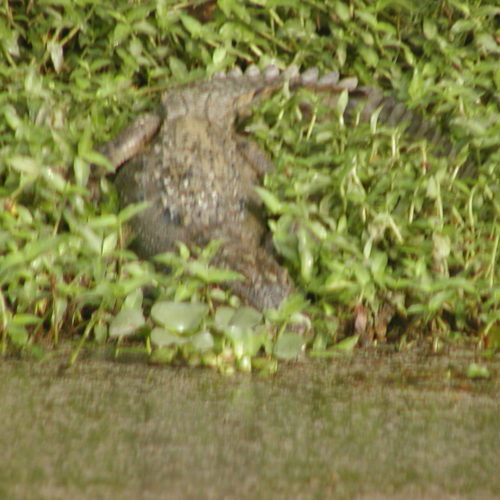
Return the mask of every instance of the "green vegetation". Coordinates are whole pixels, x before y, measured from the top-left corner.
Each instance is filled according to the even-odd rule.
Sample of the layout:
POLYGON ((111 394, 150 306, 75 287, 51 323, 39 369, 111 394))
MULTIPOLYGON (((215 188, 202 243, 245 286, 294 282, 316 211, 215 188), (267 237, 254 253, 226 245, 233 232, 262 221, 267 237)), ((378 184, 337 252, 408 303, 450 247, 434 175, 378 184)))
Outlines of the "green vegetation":
POLYGON ((404 0, 298 1, 158 1, 101 3, 90 0, 46 0, 37 2, 5 2, 0 15, 0 343, 2 352, 37 352, 64 339, 105 341, 110 335, 125 349, 124 337, 135 336, 156 361, 178 361, 215 366, 222 370, 276 369, 276 359, 294 358, 306 347, 318 355, 331 355, 334 349, 352 348, 357 339, 453 341, 471 335, 481 345, 499 346, 499 202, 500 120, 499 103, 500 9, 492 2, 447 0, 416 3, 404 0), (290 97, 285 90, 262 104, 242 126, 270 153, 276 166, 259 191, 268 207, 275 243, 302 294, 291 297, 282 310, 259 313, 243 306, 219 287, 228 273, 208 266, 217 243, 194 253, 181 245, 178 252, 159 257, 173 269, 170 275, 157 272, 151 263, 139 261, 125 246, 124 224, 140 206, 119 211, 111 183, 101 181, 102 203, 95 205, 89 187, 90 164, 101 161, 93 148, 113 136, 140 112, 155 107, 160 91, 174 84, 211 75, 214 71, 254 62, 263 67, 271 62, 283 68, 292 63, 358 77, 362 84, 383 87, 436 122, 456 146, 457 155, 439 158, 424 141, 417 141, 373 120, 370 124, 344 123, 322 104, 321 97, 304 91, 290 97), (298 105, 306 99, 316 111, 305 116, 298 105), (289 318, 300 325, 290 329, 289 318))

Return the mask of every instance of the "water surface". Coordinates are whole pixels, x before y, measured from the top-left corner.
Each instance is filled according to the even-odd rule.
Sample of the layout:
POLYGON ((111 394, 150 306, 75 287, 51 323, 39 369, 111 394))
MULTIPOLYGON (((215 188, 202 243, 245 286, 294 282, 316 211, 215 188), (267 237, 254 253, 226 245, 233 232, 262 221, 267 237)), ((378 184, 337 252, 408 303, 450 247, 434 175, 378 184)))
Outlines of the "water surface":
POLYGON ((81 498, 139 499, 170 498, 188 499, 255 498, 278 499, 347 498, 500 498, 499 403, 498 361, 487 362, 492 379, 472 381, 463 375, 472 358, 470 354, 435 356, 420 353, 392 354, 365 351, 346 357, 281 365, 278 375, 268 378, 245 375, 226 377, 208 370, 151 366, 141 362, 116 362, 94 354, 83 358, 70 371, 60 370, 66 358, 61 354, 46 362, 1 360, 0 413, 0 498, 52 499, 81 498))

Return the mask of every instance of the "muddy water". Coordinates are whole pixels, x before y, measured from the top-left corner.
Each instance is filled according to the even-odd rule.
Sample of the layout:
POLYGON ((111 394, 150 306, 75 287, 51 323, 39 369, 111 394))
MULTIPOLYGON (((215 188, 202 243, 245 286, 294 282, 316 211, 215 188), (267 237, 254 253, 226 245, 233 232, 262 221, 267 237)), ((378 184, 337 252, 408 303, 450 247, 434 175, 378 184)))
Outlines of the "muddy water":
POLYGON ((500 405, 499 360, 486 362, 493 377, 488 380, 469 380, 463 375, 472 355, 430 356, 422 353, 390 354, 364 352, 352 357, 282 365, 277 376, 265 379, 246 375, 224 377, 208 370, 151 366, 141 362, 113 362, 103 356, 89 355, 68 372, 59 369, 65 358, 60 354, 43 363, 4 359, 0 364, 0 499, 157 499, 210 499, 409 498, 500 498, 500 405))

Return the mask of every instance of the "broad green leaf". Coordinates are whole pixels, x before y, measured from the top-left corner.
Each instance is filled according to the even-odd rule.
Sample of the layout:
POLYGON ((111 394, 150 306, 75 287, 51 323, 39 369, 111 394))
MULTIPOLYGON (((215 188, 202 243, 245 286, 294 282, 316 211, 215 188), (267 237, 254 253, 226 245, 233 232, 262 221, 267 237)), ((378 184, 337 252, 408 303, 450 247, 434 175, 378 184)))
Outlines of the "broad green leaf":
POLYGON ((111 321, 109 329, 109 336, 112 338, 121 338, 132 335, 145 325, 145 320, 141 309, 124 309, 117 314, 111 321))
POLYGON ((231 325, 224 329, 224 334, 231 340, 236 358, 240 359, 246 356, 255 356, 262 346, 263 344, 263 339, 261 335, 248 328, 243 328, 236 325, 231 325))
POLYGON ((7 330, 9 337, 13 344, 19 347, 23 347, 27 344, 29 337, 28 331, 25 327, 21 325, 17 325, 13 323, 13 324, 8 325, 7 330))
POLYGON ((483 378, 490 378, 491 376, 487 366, 476 363, 472 363, 468 366, 467 371, 467 377, 470 378, 474 379, 483 378))
POLYGON ((184 334, 195 331, 198 328, 208 312, 208 305, 200 303, 194 303, 161 301, 155 303, 151 310, 151 316, 156 323, 162 326, 169 331, 180 334, 184 334))
POLYGON ((275 345, 273 350, 273 354, 279 359, 288 360, 295 359, 302 351, 305 345, 305 341, 302 336, 296 333, 290 332, 284 332, 278 339, 275 345))
POLYGON ((191 337, 189 339, 196 350, 200 352, 210 351, 214 346, 214 342, 212 334, 208 331, 204 331, 194 335, 191 337))
POLYGON ((215 324, 218 329, 223 329, 230 326, 235 326, 242 329, 252 328, 261 323, 263 318, 262 313, 251 307, 245 306, 235 310, 232 307, 222 306, 217 309, 215 317, 215 324))
POLYGON ((215 316, 215 324, 217 328, 222 329, 230 325, 231 319, 234 317, 235 309, 226 306, 222 306, 217 308, 215 316))
POLYGON ((181 15, 180 19, 184 26, 190 33, 193 38, 199 38, 203 35, 204 31, 203 25, 196 19, 190 16, 186 15, 181 15))
POLYGON ((437 27, 435 23, 429 19, 425 19, 423 23, 423 32, 427 39, 432 40, 436 38, 437 32, 437 27))
POLYGON ((174 345, 182 345, 189 342, 189 338, 179 336, 168 331, 163 328, 159 327, 155 327, 151 332, 150 337, 151 341, 155 346, 160 347, 166 347, 174 345))
POLYGON ((236 310, 230 320, 230 324, 237 326, 241 328, 252 328, 259 324, 262 320, 262 313, 251 307, 245 306, 247 307, 242 307, 236 310))
POLYGON ((335 2, 335 7, 334 7, 336 15, 340 18, 341 21, 345 23, 349 21, 351 17, 350 10, 349 12, 349 7, 345 4, 341 2, 335 2))
POLYGON ((5 159, 12 168, 20 173, 25 174, 31 177, 37 177, 40 173, 40 166, 37 161, 33 158, 28 156, 16 156, 5 159))

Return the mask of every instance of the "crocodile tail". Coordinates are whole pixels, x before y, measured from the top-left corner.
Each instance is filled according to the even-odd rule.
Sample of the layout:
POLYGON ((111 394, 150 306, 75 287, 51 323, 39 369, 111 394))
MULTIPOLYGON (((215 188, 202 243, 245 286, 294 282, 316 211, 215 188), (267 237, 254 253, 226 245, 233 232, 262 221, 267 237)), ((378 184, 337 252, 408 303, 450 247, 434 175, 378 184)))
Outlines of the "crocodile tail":
POLYGON ((338 72, 333 71, 320 76, 317 68, 311 68, 300 75, 293 83, 294 87, 306 87, 319 92, 326 93, 324 103, 328 106, 339 111, 337 104, 339 99, 343 92, 348 92, 348 97, 346 105, 342 112, 345 120, 349 122, 358 112, 361 122, 369 122, 374 114, 378 112, 378 121, 391 127, 402 126, 406 135, 415 139, 425 139, 433 144, 438 154, 447 155, 453 151, 453 146, 447 137, 443 136, 436 125, 417 111, 411 109, 391 95, 387 95, 379 88, 368 86, 359 86, 357 77, 339 78, 338 72))
POLYGON ((247 114, 253 105, 280 89, 287 83, 291 91, 303 87, 326 94, 324 99, 328 105, 335 109, 339 97, 345 90, 348 94, 347 104, 343 112, 347 121, 358 112, 361 120, 368 122, 375 112, 379 112, 379 120, 390 126, 403 126, 407 135, 417 139, 426 139, 436 146, 436 151, 444 155, 449 154, 453 148, 449 140, 441 134, 436 126, 416 111, 410 109, 392 96, 384 94, 382 90, 374 87, 359 86, 357 77, 340 78, 337 70, 321 75, 318 68, 314 67, 300 73, 298 68, 293 65, 282 71, 272 64, 261 71, 255 65, 251 65, 243 72, 238 66, 227 72, 216 72, 211 79, 175 88, 164 94, 162 102, 166 111, 166 121, 173 120, 186 115, 206 120, 222 128, 231 127, 237 117, 247 114))
POLYGON ((360 119, 365 122, 369 122, 374 113, 379 112, 378 120, 382 123, 393 127, 402 126, 404 132, 407 136, 418 140, 425 139, 434 146, 435 152, 441 155, 447 155, 453 152, 454 148, 450 140, 445 136, 441 132, 434 122, 424 117, 418 110, 410 109, 404 104, 393 96, 384 94, 382 90, 372 87, 360 87, 354 92, 350 101, 354 103, 360 100, 360 119), (356 96, 356 92, 360 92, 360 97, 356 96))

